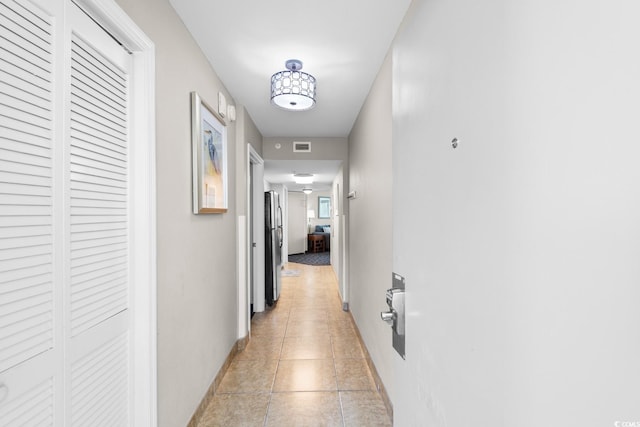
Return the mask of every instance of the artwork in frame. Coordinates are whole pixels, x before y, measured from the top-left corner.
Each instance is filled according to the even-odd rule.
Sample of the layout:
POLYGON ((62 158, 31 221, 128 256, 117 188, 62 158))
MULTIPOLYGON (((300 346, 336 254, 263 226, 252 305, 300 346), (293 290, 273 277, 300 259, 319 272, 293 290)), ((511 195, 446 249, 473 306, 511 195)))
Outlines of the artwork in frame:
POLYGON ((212 213, 225 213, 228 209, 228 190, 227 141, 226 126, 224 122, 207 103, 203 101, 196 92, 191 92, 192 114, 192 144, 193 204, 193 214, 212 213))

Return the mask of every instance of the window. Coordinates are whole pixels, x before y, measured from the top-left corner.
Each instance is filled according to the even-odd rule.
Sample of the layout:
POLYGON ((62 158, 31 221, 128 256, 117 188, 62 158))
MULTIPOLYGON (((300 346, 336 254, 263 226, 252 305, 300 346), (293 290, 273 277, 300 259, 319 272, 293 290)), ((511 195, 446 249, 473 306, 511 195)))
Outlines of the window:
POLYGON ((331 201, 330 197, 326 197, 320 196, 318 198, 318 218, 330 218, 331 208, 331 201))

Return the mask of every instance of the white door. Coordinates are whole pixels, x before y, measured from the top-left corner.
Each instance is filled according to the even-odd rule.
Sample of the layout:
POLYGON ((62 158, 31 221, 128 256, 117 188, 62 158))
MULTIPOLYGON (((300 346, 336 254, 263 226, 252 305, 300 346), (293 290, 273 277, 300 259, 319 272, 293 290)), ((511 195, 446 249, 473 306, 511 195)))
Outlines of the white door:
POLYGON ((63 348, 54 329, 61 318, 59 291, 60 266, 55 265, 56 250, 60 249, 60 235, 55 235, 57 218, 54 214, 55 173, 54 124, 54 83, 53 48, 55 27, 53 18, 27 2, 4 2, 0 3, 0 119, 0 425, 53 425, 55 392, 62 388, 61 377, 55 367, 62 361, 63 348))
POLYGON ((500 276, 502 258, 495 253, 503 229, 504 213, 499 211, 492 192, 502 191, 498 183, 489 181, 486 165, 500 155, 486 148, 491 137, 474 128, 475 121, 490 121, 495 104, 486 103, 484 108, 466 109, 465 91, 477 84, 473 69, 466 67, 450 68, 450 57, 445 61, 433 60, 437 51, 451 47, 439 36, 444 26, 431 16, 430 2, 417 2, 394 46, 393 71, 393 271, 405 278, 406 295, 405 360, 393 352, 393 383, 394 425, 403 427, 434 426, 504 426, 501 397, 504 390, 504 338, 505 323, 497 290, 502 284, 500 276), (464 79, 459 78, 452 83, 452 70, 468 73, 464 79), (461 139, 456 149, 452 143, 454 137, 461 139), (425 70, 419 77, 415 70, 425 70))
POLYGON ((296 192, 288 192, 288 209, 288 254, 297 254, 306 252, 307 246, 307 227, 305 194, 296 192))
POLYGON ((556 2, 551 14, 547 3, 531 0, 519 2, 429 1, 414 1, 393 46, 393 270, 406 277, 406 360, 394 357, 393 399, 395 426, 479 426, 506 427, 639 425, 640 415, 640 339, 640 286, 640 214, 639 169, 640 56, 627 54, 636 50, 640 29, 636 24, 638 4, 620 2, 603 10, 597 3, 584 2, 578 17, 572 3, 556 2))
POLYGON ((72 2, 42 2, 42 8, 24 0, 0 3, 3 57, 0 66, 1 161, 0 175, 0 426, 43 425, 112 426, 129 425, 132 418, 130 325, 131 254, 130 131, 130 80, 131 56, 72 2), (64 6, 65 16, 59 10, 64 6))
POLYGON ((70 7, 72 27, 70 57, 70 118, 68 138, 68 187, 64 189, 69 207, 65 225, 68 263, 65 267, 69 311, 67 370, 70 374, 70 412, 72 425, 127 425, 129 420, 129 390, 130 386, 129 357, 130 340, 129 327, 130 276, 129 251, 131 236, 129 198, 129 106, 131 56, 77 7, 70 7))

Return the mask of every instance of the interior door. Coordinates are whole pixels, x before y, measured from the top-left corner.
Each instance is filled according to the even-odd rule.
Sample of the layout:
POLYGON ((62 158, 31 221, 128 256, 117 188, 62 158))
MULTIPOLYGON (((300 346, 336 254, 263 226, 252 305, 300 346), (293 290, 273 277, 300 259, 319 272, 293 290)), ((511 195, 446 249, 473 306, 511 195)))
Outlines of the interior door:
POLYGON ((35 425, 81 425, 106 426, 131 424, 130 326, 130 229, 129 106, 131 57, 114 39, 71 2, 14 0, 0 3, 0 33, 3 52, 0 68, 1 155, 0 166, 0 426, 35 425))
POLYGON ((305 194, 298 192, 289 192, 288 195, 289 204, 288 227, 288 250, 289 254, 297 254, 306 252, 307 246, 307 223, 305 206, 305 194))
POLYGON ((0 3, 0 196, 0 425, 52 425, 54 421, 55 395, 62 387, 62 378, 58 369, 63 356, 63 348, 56 332, 56 323, 61 319, 60 280, 60 266, 56 264, 55 254, 61 243, 55 232, 61 200, 54 200, 56 163, 54 117, 54 47, 56 28, 53 8, 42 9, 29 2, 4 2, 0 3))
POLYGON ((505 273, 509 267, 507 250, 516 251, 505 238, 508 234, 509 213, 506 203, 515 187, 505 172, 510 167, 504 156, 502 111, 502 101, 493 97, 492 88, 502 84, 502 63, 487 59, 486 85, 477 85, 478 69, 466 66, 477 45, 486 46, 490 36, 500 37, 493 27, 483 24, 483 38, 470 42, 456 34, 450 38, 438 38, 460 14, 458 3, 415 1, 394 44, 393 61, 393 137, 392 156, 393 271, 405 278, 405 359, 394 353, 393 362, 394 422, 400 426, 494 426, 517 425, 505 423, 505 372, 509 370, 505 334, 510 318, 505 317, 505 306, 509 292, 505 292, 505 273))
POLYGON ((76 6, 69 6, 72 29, 70 37, 70 83, 68 88, 70 101, 69 130, 67 140, 68 166, 65 192, 67 197, 69 215, 65 219, 67 258, 65 268, 69 311, 68 315, 66 372, 69 378, 71 425, 123 425, 128 423, 130 378, 129 365, 130 340, 129 327, 130 280, 129 249, 131 242, 130 215, 129 110, 131 55, 76 6))

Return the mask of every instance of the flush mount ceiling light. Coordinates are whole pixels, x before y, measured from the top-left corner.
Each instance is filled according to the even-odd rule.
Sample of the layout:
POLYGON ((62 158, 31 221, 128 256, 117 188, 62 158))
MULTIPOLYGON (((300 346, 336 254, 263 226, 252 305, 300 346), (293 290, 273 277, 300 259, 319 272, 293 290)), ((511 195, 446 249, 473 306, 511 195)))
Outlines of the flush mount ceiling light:
POLYGON ((294 176, 294 182, 297 184, 312 184, 313 182, 313 176, 312 174, 304 173, 294 173, 293 178, 294 176))
POLYGON ((303 188, 302 191, 304 194, 308 194, 307 195, 312 193, 312 189, 310 188, 303 188))
POLYGON ((287 70, 278 72, 272 75, 271 80, 271 103, 283 109, 294 111, 303 111, 313 108, 315 104, 316 88, 316 81, 315 77, 307 73, 301 71, 303 64, 298 60, 292 59, 285 62, 287 70))

